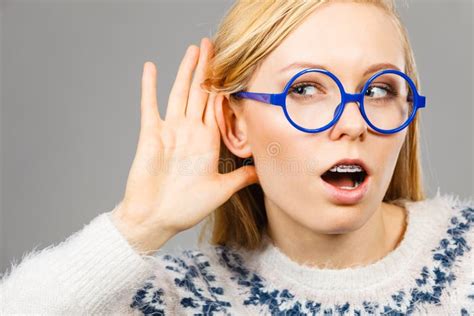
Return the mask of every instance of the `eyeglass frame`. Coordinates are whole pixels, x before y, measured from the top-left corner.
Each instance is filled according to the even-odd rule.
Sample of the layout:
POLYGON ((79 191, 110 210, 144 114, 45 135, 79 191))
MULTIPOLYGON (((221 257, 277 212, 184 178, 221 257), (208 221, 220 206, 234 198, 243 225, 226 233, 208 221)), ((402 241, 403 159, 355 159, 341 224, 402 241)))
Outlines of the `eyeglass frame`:
POLYGON ((377 132, 384 134, 393 134, 407 127, 413 120, 419 108, 426 108, 426 97, 420 94, 411 78, 406 74, 396 69, 385 69, 376 73, 369 78, 364 85, 360 93, 353 94, 345 92, 344 88, 338 77, 328 70, 316 68, 308 68, 300 71, 291 77, 284 88, 283 92, 279 93, 265 93, 241 91, 230 94, 239 98, 250 99, 273 105, 282 107, 286 118, 292 126, 301 131, 308 133, 316 133, 321 132, 331 127, 337 123, 342 115, 347 102, 357 102, 359 107, 359 111, 368 125, 377 132), (335 115, 331 122, 320 128, 312 129, 308 129, 300 126, 291 119, 286 107, 286 96, 294 81, 300 76, 308 72, 319 72, 327 75, 335 81, 340 91, 341 97, 341 103, 336 108, 335 115), (365 113, 364 104, 364 94, 370 84, 378 77, 387 73, 392 73, 402 76, 409 84, 413 92, 413 111, 409 118, 400 126, 390 130, 386 130, 378 128, 372 124, 365 113))

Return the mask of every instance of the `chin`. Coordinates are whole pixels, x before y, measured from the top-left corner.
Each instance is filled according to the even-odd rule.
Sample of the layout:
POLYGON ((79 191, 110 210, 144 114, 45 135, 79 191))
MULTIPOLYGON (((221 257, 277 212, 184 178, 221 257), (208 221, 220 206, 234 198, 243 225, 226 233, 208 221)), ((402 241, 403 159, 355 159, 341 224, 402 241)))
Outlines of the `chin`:
POLYGON ((314 214, 310 217, 304 216, 300 224, 315 232, 329 234, 339 234, 354 231, 364 225, 368 218, 367 214, 363 213, 363 207, 359 205, 341 206, 328 203, 314 214))

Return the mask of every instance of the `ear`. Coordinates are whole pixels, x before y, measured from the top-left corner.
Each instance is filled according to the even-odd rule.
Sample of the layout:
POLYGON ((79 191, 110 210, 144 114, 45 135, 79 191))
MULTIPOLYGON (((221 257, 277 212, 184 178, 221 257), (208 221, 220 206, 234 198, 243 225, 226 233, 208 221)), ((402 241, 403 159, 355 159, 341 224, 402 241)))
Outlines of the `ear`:
POLYGON ((215 103, 215 111, 216 119, 223 141, 229 150, 235 155, 241 158, 247 158, 252 156, 251 149, 248 140, 247 128, 245 118, 243 104, 237 104, 230 101, 229 96, 220 93, 216 96, 215 103))

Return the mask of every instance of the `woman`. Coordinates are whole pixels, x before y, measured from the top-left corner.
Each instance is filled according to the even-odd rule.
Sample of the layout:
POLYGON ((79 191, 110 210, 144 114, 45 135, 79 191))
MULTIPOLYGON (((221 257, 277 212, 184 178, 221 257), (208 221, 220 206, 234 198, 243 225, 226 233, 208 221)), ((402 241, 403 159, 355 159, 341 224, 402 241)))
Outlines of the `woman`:
POLYGON ((212 42, 204 37, 199 48, 191 44, 178 70, 164 120, 159 115, 156 94, 156 68, 152 62, 145 63, 142 80, 141 129, 136 155, 131 167, 123 199, 112 211, 103 213, 63 243, 36 253, 32 251, 3 279, 0 290, 5 314, 16 312, 107 314, 295 314, 348 315, 387 314, 468 315, 474 311, 473 235, 474 203, 438 193, 429 199, 424 196, 418 148, 418 118, 427 102, 421 92, 412 49, 392 1, 369 0, 361 1, 239 1, 229 10, 212 42), (194 226, 206 218, 213 229, 209 244, 171 254, 159 249, 176 234, 194 226))

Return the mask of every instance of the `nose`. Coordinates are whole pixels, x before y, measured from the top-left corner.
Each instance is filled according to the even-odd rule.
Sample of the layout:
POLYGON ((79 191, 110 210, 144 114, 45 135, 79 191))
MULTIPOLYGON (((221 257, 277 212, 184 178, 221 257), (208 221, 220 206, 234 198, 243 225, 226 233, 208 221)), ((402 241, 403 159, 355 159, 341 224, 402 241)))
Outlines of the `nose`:
MULTIPOLYGON (((338 121, 334 125, 330 134, 332 139, 338 139, 344 137, 348 137, 351 139, 364 138, 367 131, 367 125, 360 111, 360 106, 359 99, 352 94, 347 100, 342 113, 338 121)), ((342 103, 338 106, 343 106, 342 103)))

